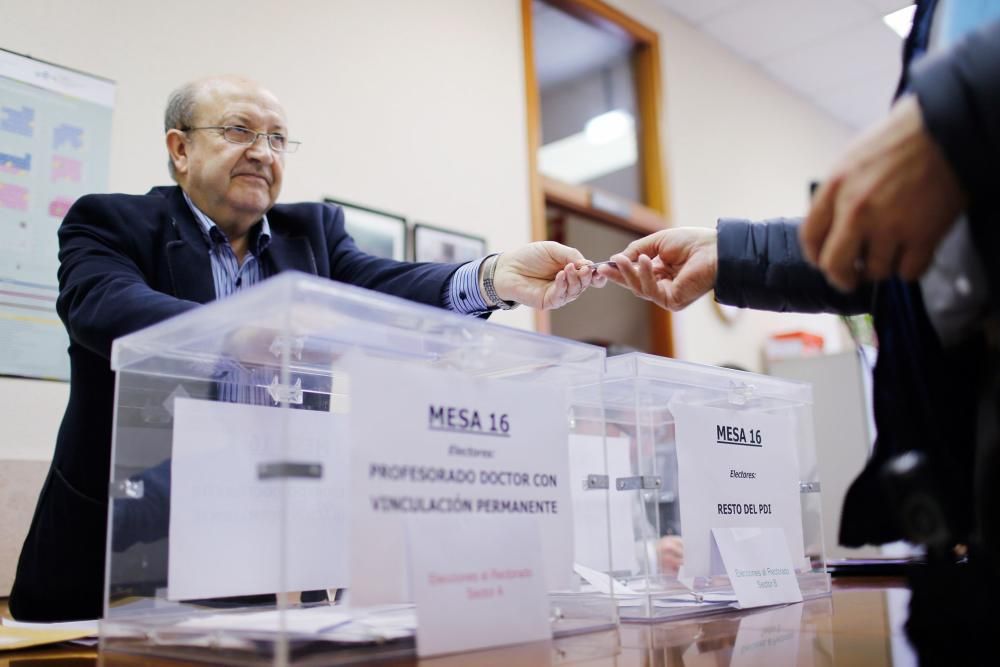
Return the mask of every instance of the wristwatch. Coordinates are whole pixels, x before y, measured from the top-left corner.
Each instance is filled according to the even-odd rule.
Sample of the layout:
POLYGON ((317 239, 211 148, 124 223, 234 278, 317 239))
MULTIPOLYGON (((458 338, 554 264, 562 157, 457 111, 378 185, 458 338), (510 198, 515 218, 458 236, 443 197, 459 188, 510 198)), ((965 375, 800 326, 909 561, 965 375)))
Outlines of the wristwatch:
POLYGON ((500 255, 495 254, 486 258, 483 268, 483 274, 482 291, 488 307, 492 310, 510 310, 515 308, 521 304, 514 301, 502 300, 496 292, 494 280, 497 263, 500 255))

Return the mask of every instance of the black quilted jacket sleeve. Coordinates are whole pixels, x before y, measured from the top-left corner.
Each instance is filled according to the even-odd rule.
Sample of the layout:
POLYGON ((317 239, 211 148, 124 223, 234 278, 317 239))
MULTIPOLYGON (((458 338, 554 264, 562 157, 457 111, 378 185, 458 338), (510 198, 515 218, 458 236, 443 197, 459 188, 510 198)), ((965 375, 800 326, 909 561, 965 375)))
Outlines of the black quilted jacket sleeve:
POLYGON ((800 220, 779 218, 758 223, 736 219, 720 219, 718 223, 718 269, 714 294, 720 303, 769 311, 813 313, 822 312, 848 315, 868 312, 872 302, 872 286, 865 285, 850 293, 844 293, 831 286, 817 269, 805 260, 800 249, 797 231, 800 220))

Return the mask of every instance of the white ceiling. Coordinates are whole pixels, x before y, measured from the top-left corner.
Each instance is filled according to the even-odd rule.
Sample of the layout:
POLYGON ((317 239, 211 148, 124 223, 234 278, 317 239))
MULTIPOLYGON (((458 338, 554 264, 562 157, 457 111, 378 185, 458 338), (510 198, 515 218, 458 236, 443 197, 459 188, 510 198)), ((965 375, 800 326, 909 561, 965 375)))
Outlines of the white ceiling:
POLYGON ((911 4, 913 0, 655 0, 660 4, 679 15, 698 29, 717 40, 739 57, 761 68, 769 75, 843 122, 855 128, 865 127, 883 116, 890 103, 901 68, 902 40, 881 20, 884 15, 911 4))

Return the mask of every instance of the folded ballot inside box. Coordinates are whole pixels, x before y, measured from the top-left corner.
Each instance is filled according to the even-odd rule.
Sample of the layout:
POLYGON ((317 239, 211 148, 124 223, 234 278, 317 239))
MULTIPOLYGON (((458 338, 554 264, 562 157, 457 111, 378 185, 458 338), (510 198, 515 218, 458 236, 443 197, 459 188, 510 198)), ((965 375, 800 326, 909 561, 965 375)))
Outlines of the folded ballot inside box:
MULTIPOLYGON (((175 655, 179 647, 217 645, 232 653, 233 663, 278 661, 290 646, 313 642, 337 644, 346 632, 313 632, 311 624, 338 621, 339 606, 325 600, 351 599, 351 617, 370 620, 345 626, 356 637, 390 605, 409 605, 419 643, 421 608, 412 606, 414 568, 406 536, 414 519, 427 516, 465 522, 504 516, 500 530, 539 536, 539 548, 508 564, 484 560, 498 573, 533 571, 516 582, 544 588, 548 633, 557 636, 615 626, 616 606, 574 571, 578 553, 608 552, 607 511, 587 507, 591 529, 574 535, 574 485, 569 454, 577 428, 567 408, 572 387, 597 383, 604 370, 604 349, 511 328, 292 272, 116 341, 111 356, 117 379, 106 590, 105 647, 175 655), (335 613, 300 611, 327 604, 335 613)), ((603 457, 597 457, 587 471, 604 475, 603 457)), ((433 572, 434 560, 420 559, 421 572, 433 572)), ((407 634, 393 625, 393 641, 407 634)))
POLYGON ((616 583, 613 592, 623 620, 650 621, 715 612, 732 607, 777 603, 829 593, 829 579, 825 571, 811 409, 811 388, 807 385, 750 373, 693 364, 637 353, 609 358, 607 374, 598 385, 574 388, 572 412, 577 423, 592 420, 589 437, 603 436, 610 492, 610 553, 592 555, 584 565, 609 576, 616 583), (746 583, 764 593, 748 596, 746 583))

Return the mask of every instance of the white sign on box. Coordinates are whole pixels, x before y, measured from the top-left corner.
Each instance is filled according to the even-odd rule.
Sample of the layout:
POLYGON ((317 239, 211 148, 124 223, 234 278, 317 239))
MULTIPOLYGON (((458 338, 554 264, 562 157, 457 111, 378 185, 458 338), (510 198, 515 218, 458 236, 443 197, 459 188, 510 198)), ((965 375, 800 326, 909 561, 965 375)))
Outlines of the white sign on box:
POLYGON ((568 430, 566 385, 563 381, 523 383, 507 379, 475 377, 464 374, 356 355, 344 361, 352 379, 351 435, 352 449, 351 585, 351 603, 360 606, 410 601, 405 560, 404 518, 416 515, 467 517, 511 516, 541 525, 544 578, 548 589, 568 588, 575 583, 572 570, 573 542, 567 447, 568 430))
POLYGON ((332 413, 178 398, 175 402, 171 471, 168 572, 168 598, 174 600, 270 593, 281 591, 281 549, 285 549, 287 590, 300 591, 346 586, 347 580, 347 515, 348 455, 344 417, 332 413), (285 460, 322 463, 321 479, 259 480, 258 464, 285 460), (287 512, 283 515, 281 493, 286 493, 287 512), (282 521, 286 522, 284 544, 280 541, 282 521))
POLYGON ((551 639, 551 626, 538 522, 510 516, 466 517, 459 518, 421 515, 409 517, 406 523, 411 585, 417 612, 417 651, 420 656, 439 655, 494 646, 551 639))
POLYGON ((776 527, 763 528, 751 527, 737 528, 713 528, 712 534, 740 607, 744 608, 802 601, 801 591, 792 562, 789 556, 783 531, 776 527))
POLYGON ((782 530, 793 563, 801 563, 804 555, 797 452, 794 439, 794 422, 790 415, 692 405, 674 399, 669 406, 675 420, 681 528, 684 545, 684 562, 679 576, 683 579, 724 573, 720 568, 712 568, 712 529, 736 527, 775 527, 782 530))

